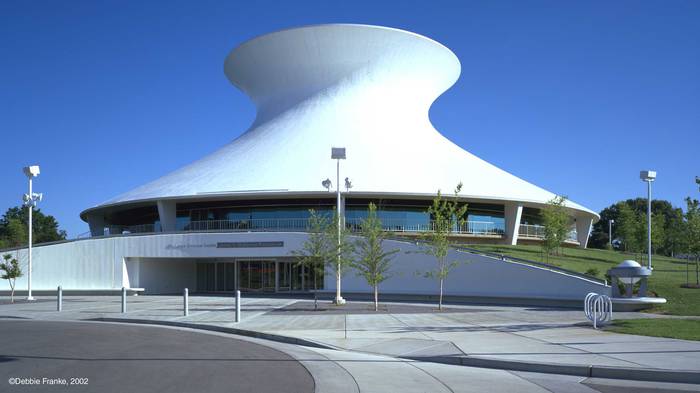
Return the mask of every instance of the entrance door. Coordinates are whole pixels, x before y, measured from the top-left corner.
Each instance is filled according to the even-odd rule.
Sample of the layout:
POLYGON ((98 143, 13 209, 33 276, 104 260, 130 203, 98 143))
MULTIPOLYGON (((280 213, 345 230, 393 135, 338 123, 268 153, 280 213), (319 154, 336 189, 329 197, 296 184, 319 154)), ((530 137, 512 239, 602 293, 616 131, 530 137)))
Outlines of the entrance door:
POLYGON ((275 263, 272 261, 239 261, 240 285, 241 290, 250 291, 275 291, 275 263))
POLYGON ((198 262, 196 271, 197 273, 197 291, 202 292, 231 292, 236 290, 236 264, 233 262, 198 262))
POLYGON ((216 265, 215 263, 197 263, 197 290, 201 292, 214 292, 216 289, 216 269, 215 271, 216 265))

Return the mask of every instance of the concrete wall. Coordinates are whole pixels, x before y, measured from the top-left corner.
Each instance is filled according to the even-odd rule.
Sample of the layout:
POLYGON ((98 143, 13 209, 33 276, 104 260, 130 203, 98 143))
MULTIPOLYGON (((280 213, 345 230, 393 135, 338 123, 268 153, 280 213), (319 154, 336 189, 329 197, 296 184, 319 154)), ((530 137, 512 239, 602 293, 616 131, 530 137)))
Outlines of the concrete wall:
MULTIPOLYGON (((145 235, 119 236, 82 240, 33 248, 34 261, 33 290, 53 290, 60 284, 65 289, 117 289, 123 286, 146 288, 147 293, 179 293, 184 287, 195 288, 196 273, 193 259, 200 258, 289 257, 292 251, 300 249, 307 235, 303 233, 164 233, 145 235), (234 243, 257 242, 243 247, 230 247, 234 243), (272 244, 260 242, 282 242, 280 247, 260 247, 272 244)), ((460 263, 446 279, 445 291, 446 295, 533 298, 568 300, 583 299, 588 292, 610 294, 610 287, 579 277, 537 267, 451 250, 448 260, 460 263)), ((381 293, 412 294, 437 294, 438 283, 434 280, 423 278, 415 273, 435 269, 436 261, 423 253, 421 247, 412 242, 386 241, 385 248, 401 250, 394 258, 392 277, 381 285, 381 293)), ((370 292, 370 287, 350 270, 343 278, 343 290, 349 292, 370 292)), ((11 252, 17 254, 26 274, 26 249, 11 252)), ((327 273, 325 283, 326 290, 335 289, 335 279, 327 273)), ((17 281, 18 290, 27 290, 26 275, 17 281)), ((8 282, 1 280, 0 290, 9 289, 8 282)))

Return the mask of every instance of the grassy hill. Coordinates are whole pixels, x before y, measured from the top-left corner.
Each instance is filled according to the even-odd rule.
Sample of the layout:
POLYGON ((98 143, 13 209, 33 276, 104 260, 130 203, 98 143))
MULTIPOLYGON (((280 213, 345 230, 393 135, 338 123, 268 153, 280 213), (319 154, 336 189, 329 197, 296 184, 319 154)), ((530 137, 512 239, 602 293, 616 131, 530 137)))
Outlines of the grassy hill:
MULTIPOLYGON (((559 256, 543 257, 540 246, 530 245, 507 246, 503 245, 485 245, 468 245, 468 247, 484 251, 546 263, 559 267, 583 273, 593 269, 598 271, 597 277, 602 279, 608 270, 626 259, 632 259, 644 264, 639 258, 633 255, 615 251, 592 249, 562 248, 559 256)), ((649 280, 649 290, 667 299, 668 303, 650 310, 654 312, 678 315, 685 315, 700 316, 700 289, 681 288, 681 284, 686 283, 686 261, 662 256, 653 256, 652 262, 654 270, 649 280)), ((688 276, 691 283, 695 283, 695 266, 693 262, 688 268, 689 270, 688 276)))

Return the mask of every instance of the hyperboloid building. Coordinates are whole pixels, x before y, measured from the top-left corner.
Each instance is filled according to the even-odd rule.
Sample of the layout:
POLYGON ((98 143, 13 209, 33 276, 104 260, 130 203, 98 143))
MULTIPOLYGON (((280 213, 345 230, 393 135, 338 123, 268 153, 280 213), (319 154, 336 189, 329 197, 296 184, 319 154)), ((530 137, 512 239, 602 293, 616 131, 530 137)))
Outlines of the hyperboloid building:
MULTIPOLYGON (((464 184, 459 199, 468 204, 466 223, 455 229, 454 239, 469 243, 523 244, 541 242, 543 231, 539 211, 556 195, 498 168, 455 145, 431 125, 428 112, 433 102, 457 81, 461 69, 457 55, 439 43, 416 33, 378 26, 333 24, 289 29, 260 36, 239 45, 226 58, 223 70, 231 83, 250 97, 258 111, 253 124, 242 135, 213 153, 157 179, 83 211, 80 216, 90 225, 90 235, 80 239, 35 247, 34 285, 36 289, 63 288, 81 290, 110 290, 118 288, 144 288, 147 293, 175 293, 186 287, 198 292, 257 291, 284 292, 308 290, 315 279, 324 290, 332 291, 336 283, 329 273, 320 278, 295 263, 294 253, 305 240, 310 208, 328 215, 338 206, 337 191, 341 194, 339 206, 347 229, 360 228, 370 202, 377 204, 384 229, 398 240, 387 241, 384 246, 401 250, 393 264, 396 274, 382 285, 382 292, 398 295, 428 295, 436 293, 435 283, 412 273, 431 268, 433 262, 411 238, 430 229, 432 218, 426 210, 439 190, 450 196, 458 182, 464 184), (344 159, 331 159, 331 149, 344 150, 344 159)), ((591 277, 454 250, 452 257, 464 261, 447 280, 446 295, 506 299, 582 299, 588 291, 610 292, 604 283, 591 277)), ((567 244, 584 248, 596 213, 571 201, 566 202, 571 228, 567 244)), ((351 270, 343 278, 345 292, 369 292, 369 288, 351 270)))

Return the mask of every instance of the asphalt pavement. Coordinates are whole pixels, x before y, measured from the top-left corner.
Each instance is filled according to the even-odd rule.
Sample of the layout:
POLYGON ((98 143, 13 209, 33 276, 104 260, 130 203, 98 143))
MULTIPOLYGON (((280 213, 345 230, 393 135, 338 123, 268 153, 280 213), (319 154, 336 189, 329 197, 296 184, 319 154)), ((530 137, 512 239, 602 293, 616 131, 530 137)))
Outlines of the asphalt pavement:
POLYGON ((88 322, 56 322, 15 319, 0 321, 0 392, 44 392, 55 391, 120 393, 131 392, 300 392, 314 392, 314 379, 305 367, 289 355, 269 347, 237 339, 188 331, 137 325, 123 325, 88 322))

